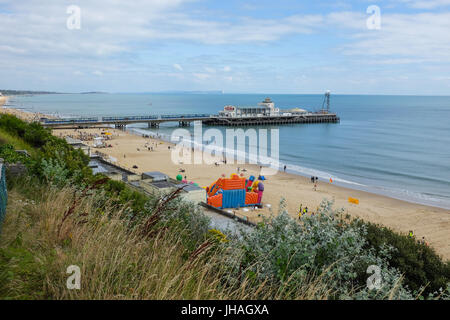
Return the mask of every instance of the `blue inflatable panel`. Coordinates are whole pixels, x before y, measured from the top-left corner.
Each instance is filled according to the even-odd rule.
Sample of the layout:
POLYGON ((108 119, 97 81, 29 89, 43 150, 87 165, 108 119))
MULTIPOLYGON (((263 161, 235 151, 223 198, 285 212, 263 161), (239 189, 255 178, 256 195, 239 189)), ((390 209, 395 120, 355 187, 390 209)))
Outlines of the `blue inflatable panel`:
POLYGON ((223 194, 222 207, 225 208, 232 208, 245 207, 245 193, 246 195, 245 189, 240 189, 236 190, 223 190, 223 194))

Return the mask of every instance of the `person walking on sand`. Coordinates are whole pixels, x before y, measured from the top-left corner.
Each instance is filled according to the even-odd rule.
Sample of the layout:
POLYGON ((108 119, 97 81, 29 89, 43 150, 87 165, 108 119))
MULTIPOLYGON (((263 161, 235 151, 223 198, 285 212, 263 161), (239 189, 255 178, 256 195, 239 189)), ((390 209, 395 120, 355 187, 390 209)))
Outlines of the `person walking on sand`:
POLYGON ((286 165, 284 165, 284 172, 286 172, 286 165))

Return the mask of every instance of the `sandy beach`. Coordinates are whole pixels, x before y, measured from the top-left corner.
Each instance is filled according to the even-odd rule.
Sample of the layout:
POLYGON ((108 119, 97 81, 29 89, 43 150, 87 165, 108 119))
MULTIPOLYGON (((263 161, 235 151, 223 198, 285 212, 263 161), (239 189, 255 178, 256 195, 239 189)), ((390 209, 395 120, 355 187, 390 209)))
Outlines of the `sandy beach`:
MULTIPOLYGON (((370 222, 379 223, 405 234, 412 229, 417 239, 424 237, 427 242, 436 249, 438 253, 448 260, 450 256, 450 211, 445 209, 412 203, 362 191, 345 188, 326 181, 319 181, 315 190, 309 178, 278 171, 277 175, 266 176, 265 189, 263 196, 264 209, 245 211, 241 208, 237 214, 246 216, 252 221, 258 221, 262 215, 278 214, 280 198, 285 198, 287 202, 287 210, 291 216, 297 217, 300 204, 308 207, 309 214, 315 211, 323 199, 333 200, 335 208, 342 208, 353 217, 358 217, 370 222), (359 204, 352 204, 347 201, 349 197, 359 199, 359 204)), ((208 186, 224 174, 227 178, 233 173, 237 173, 237 167, 247 177, 251 175, 258 176, 260 172, 259 166, 254 165, 230 164, 208 165, 204 164, 198 165, 173 162, 171 154, 175 145, 152 138, 147 138, 116 129, 109 129, 92 128, 88 129, 53 129, 53 134, 60 137, 70 136, 74 138, 82 138, 86 144, 91 146, 91 152, 98 151, 114 158, 117 164, 140 173, 148 171, 161 171, 174 178, 180 173, 190 181, 196 182, 201 186, 208 186), (110 138, 106 143, 112 147, 100 148, 93 148, 93 136, 102 136, 101 131, 107 131, 111 133, 110 138)), ((36 115, 18 110, 1 108, 2 112, 12 113, 28 121, 36 119, 36 115)), ((218 163, 223 159, 217 159, 218 163)))
MULTIPOLYGON (((281 197, 286 198, 288 213, 296 218, 300 204, 308 207, 310 213, 316 211, 320 203, 324 199, 334 200, 335 208, 342 208, 353 217, 358 217, 371 222, 379 223, 406 234, 409 230, 413 230, 418 239, 424 238, 431 245, 446 259, 450 259, 450 211, 444 209, 412 203, 370 193, 337 186, 327 181, 319 181, 316 191, 309 178, 281 172, 269 177, 264 181, 265 189, 263 197, 264 209, 244 212, 241 208, 238 214, 248 216, 250 220, 258 220, 259 215, 277 214, 281 197), (349 197, 359 199, 359 205, 352 204, 347 201, 349 197), (270 210, 266 205, 271 205, 270 210)), ((115 129, 107 129, 111 134, 111 140, 106 142, 113 147, 103 148, 92 148, 117 159, 117 164, 130 169, 134 166, 139 167, 133 170, 138 172, 153 171, 162 171, 174 179, 182 168, 185 172, 181 173, 189 181, 195 182, 202 186, 208 186, 223 174, 228 177, 233 173, 237 173, 237 167, 246 170, 243 174, 247 177, 251 175, 258 176, 260 171, 260 167, 253 165, 230 164, 210 165, 203 164, 199 165, 174 163, 171 158, 171 153, 174 145, 169 143, 150 138, 146 138, 115 129)), ((69 135, 75 138, 80 138, 82 132, 84 136, 101 135, 102 129, 81 129, 76 131, 72 130, 54 130, 54 134, 62 137, 69 135)), ((92 145, 92 141, 85 141, 86 144, 92 145)))
POLYGON ((36 112, 29 112, 12 108, 3 107, 11 97, 7 96, 0 96, 0 113, 9 114, 13 115, 23 120, 28 121, 33 121, 38 120, 42 117, 46 117, 51 118, 51 116, 46 115, 42 113, 36 112))

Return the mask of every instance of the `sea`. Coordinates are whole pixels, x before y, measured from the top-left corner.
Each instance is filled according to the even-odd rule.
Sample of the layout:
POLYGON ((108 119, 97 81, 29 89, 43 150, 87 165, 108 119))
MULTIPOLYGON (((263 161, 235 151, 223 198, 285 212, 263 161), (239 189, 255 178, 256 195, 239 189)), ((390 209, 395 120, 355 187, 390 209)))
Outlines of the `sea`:
MULTIPOLYGON (((254 130, 267 129, 278 129, 279 141, 276 167, 283 168, 285 164, 288 172, 308 177, 315 176, 327 183, 331 180, 338 185, 388 196, 406 201, 450 209, 450 96, 395 96, 373 95, 332 95, 330 109, 340 117, 340 123, 326 124, 298 124, 275 126, 255 127, 254 130)), ((325 96, 312 94, 227 94, 147 93, 137 94, 127 93, 113 94, 93 93, 89 94, 55 94, 16 96, 9 101, 9 107, 66 117, 93 116, 114 116, 205 113, 216 114, 226 105, 254 106, 269 96, 279 109, 301 108, 311 111, 321 110, 325 96)), ((138 134, 156 134, 168 138, 178 127, 178 123, 167 123, 158 128, 148 128, 146 124, 133 125, 128 128, 138 134)), ((226 128, 217 127, 225 134, 226 128)), ((270 143, 266 151, 270 154, 270 143)))

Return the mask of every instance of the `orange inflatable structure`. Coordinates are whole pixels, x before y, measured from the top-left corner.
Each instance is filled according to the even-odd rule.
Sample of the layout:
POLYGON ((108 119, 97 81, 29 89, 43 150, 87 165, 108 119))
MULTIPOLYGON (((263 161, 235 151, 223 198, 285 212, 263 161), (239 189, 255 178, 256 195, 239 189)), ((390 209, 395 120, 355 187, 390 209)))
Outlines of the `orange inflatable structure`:
POLYGON ((236 208, 260 204, 261 196, 256 192, 247 192, 248 181, 243 177, 241 177, 236 174, 232 174, 230 178, 220 178, 206 188, 207 196, 207 203, 212 206, 218 208, 236 208))

